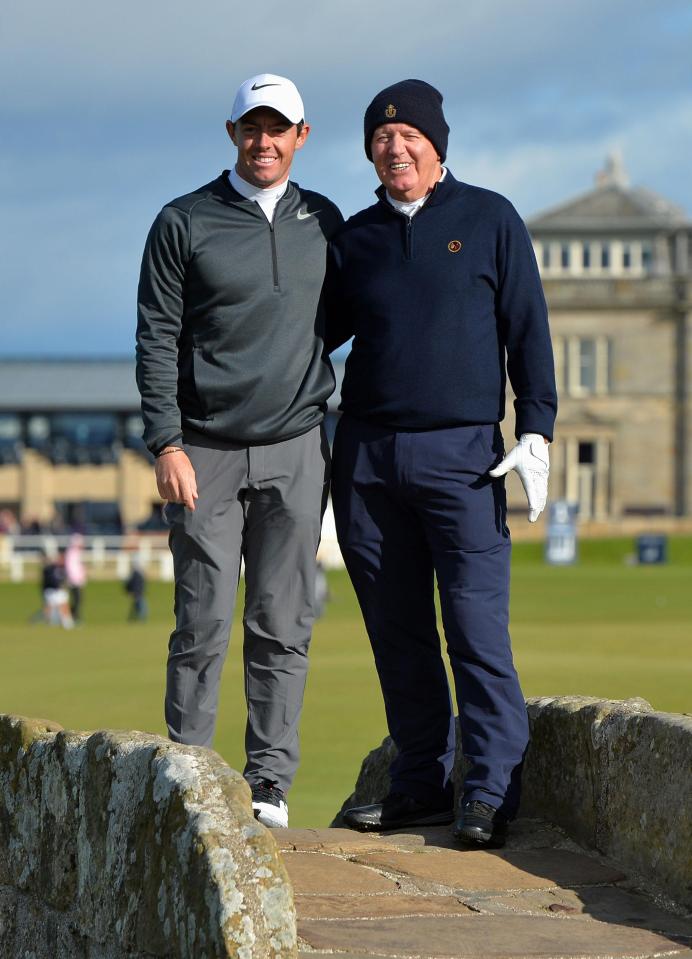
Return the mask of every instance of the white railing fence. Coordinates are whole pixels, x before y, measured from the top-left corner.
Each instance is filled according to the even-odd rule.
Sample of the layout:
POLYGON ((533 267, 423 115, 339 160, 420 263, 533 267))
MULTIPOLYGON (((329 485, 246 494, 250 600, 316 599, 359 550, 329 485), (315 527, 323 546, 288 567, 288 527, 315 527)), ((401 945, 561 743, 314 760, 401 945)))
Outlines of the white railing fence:
MULTIPOLYGON (((133 533, 122 535, 87 535, 83 537, 83 558, 89 578, 125 580, 135 564, 152 579, 170 582, 173 578, 173 562, 167 543, 167 533, 133 533)), ((0 534, 0 579, 21 582, 26 579, 35 580, 45 556, 58 556, 68 547, 70 534, 39 533, 35 534, 0 534)), ((342 568, 343 562, 337 541, 332 509, 330 502, 324 517, 318 559, 325 568, 342 568)))

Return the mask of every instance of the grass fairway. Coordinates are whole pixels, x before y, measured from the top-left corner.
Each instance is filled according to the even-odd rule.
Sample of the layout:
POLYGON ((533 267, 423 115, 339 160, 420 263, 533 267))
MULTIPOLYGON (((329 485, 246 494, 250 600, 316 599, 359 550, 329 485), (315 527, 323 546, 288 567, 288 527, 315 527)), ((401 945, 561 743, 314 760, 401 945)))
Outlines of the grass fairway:
MULTIPOLYGON (((633 549, 629 539, 582 544, 580 565, 570 568, 547 568, 537 545, 515 545, 512 590, 512 637, 525 695, 582 694, 613 698, 642 697, 661 710, 691 712, 692 679, 692 539, 671 540, 671 562, 665 567, 629 567, 622 560, 633 549)), ((83 626, 70 632, 26 622, 39 603, 36 584, 0 584, 0 711, 54 719, 70 729, 135 728, 163 734, 162 706, 167 638, 171 625, 172 586, 151 583, 149 623, 125 623, 129 601, 118 583, 92 583, 86 591, 83 626)), ((343 572, 330 574, 332 597, 326 617, 315 628, 302 731, 302 762, 290 799, 292 826, 326 826, 352 787, 363 757, 386 733, 380 694, 368 644, 348 578, 343 572)), ((215 749, 234 767, 242 770, 244 718, 240 624, 236 621, 225 671, 215 749)))

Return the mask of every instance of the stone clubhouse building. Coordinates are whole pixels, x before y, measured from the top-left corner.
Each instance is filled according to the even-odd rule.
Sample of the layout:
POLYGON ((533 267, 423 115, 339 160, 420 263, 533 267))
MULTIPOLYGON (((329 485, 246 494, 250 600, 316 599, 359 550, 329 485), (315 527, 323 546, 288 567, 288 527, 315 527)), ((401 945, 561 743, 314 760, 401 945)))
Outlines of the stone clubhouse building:
MULTIPOLYGON (((550 497, 577 503, 581 525, 596 531, 658 527, 672 530, 692 520, 692 398, 689 381, 692 364, 692 221, 673 203, 641 187, 630 187, 620 161, 611 157, 590 191, 528 220, 548 302, 555 353, 560 407, 552 459, 550 497)), ((0 360, 0 515, 14 516, 25 526, 79 526, 91 533, 129 531, 156 516, 158 502, 149 455, 143 447, 133 360, 0 360)), ((520 519, 527 506, 517 478, 511 473, 508 485, 514 535, 539 534, 520 519)), ((328 429, 333 433, 339 389, 330 402, 328 429)), ((511 400, 504 428, 508 444, 513 427, 511 400)), ((338 381, 344 369, 337 364, 338 381)))
POLYGON ((692 271, 692 223, 681 209, 645 188, 631 187, 618 157, 611 157, 590 191, 528 220, 548 304, 555 357, 559 402, 556 441, 551 450, 551 498, 578 503, 580 521, 621 524, 626 518, 656 520, 692 516, 692 271))

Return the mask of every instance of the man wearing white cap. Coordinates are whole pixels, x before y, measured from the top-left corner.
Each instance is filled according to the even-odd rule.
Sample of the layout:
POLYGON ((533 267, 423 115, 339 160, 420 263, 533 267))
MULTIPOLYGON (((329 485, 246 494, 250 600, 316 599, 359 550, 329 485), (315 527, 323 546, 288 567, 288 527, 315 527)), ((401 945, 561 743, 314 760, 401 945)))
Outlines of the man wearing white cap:
POLYGON ((334 389, 334 373, 324 349, 322 292, 327 242, 343 221, 333 202, 288 180, 293 156, 309 137, 301 97, 290 79, 263 73, 241 84, 226 127, 237 150, 236 166, 200 188, 167 204, 153 223, 144 252, 138 295, 137 370, 147 445, 156 458, 155 473, 168 524, 174 561, 176 626, 169 643, 165 714, 171 740, 209 746, 215 730, 219 683, 229 638, 241 559, 245 561, 244 658, 248 716, 245 741, 247 760, 244 775, 252 789, 254 814, 269 827, 288 825, 286 797, 298 764, 298 730, 314 611, 315 558, 327 488, 329 454, 322 423, 328 397, 334 389))

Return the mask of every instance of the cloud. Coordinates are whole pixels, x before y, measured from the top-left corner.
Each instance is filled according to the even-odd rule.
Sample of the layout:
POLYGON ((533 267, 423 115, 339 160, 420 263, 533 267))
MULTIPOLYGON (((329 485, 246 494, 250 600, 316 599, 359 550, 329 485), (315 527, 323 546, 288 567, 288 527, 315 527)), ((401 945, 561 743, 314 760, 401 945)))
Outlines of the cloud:
POLYGON ((237 84, 252 73, 268 70, 292 76, 301 88, 313 130, 308 146, 298 157, 293 171, 299 182, 333 196, 348 214, 369 203, 377 182, 362 149, 362 119, 365 106, 381 87, 411 75, 426 79, 442 89, 451 130, 449 164, 457 177, 505 192, 525 216, 586 190, 609 149, 619 145, 635 182, 647 185, 692 210, 688 157, 692 154, 691 9, 686 1, 567 0, 559 4, 545 0, 431 0, 424 9, 418 0, 401 0, 394 6, 372 0, 353 0, 348 4, 267 0, 261 9, 220 0, 124 0, 111 7, 84 0, 36 0, 29 4, 5 4, 0 13, 0 198, 4 228, 0 243, 0 273, 6 314, 13 318, 3 338, 4 353, 30 352, 37 345, 54 352, 131 350, 134 292, 143 242, 151 220, 165 201, 206 181, 234 160, 223 126, 237 84))
POLYGON ((3 43, 0 78, 14 79, 12 100, 18 108, 45 110, 46 105, 70 99, 75 108, 126 103, 135 109, 178 104, 182 111, 205 98, 226 103, 240 79, 265 69, 292 74, 312 102, 343 105, 346 98, 371 95, 377 88, 407 75, 423 75, 444 85, 450 96, 469 105, 515 98, 518 91, 544 90, 548 84, 575 97, 613 90, 628 93, 639 90, 652 96, 686 77, 691 23, 687 3, 668 0, 654 5, 642 0, 580 0, 557 4, 543 0, 431 1, 423 12, 419 0, 400 0, 396 7, 373 0, 353 0, 348 4, 320 4, 310 0, 298 0, 290 5, 270 0, 262 6, 261 23, 256 8, 220 0, 202 0, 194 5, 182 0, 125 0, 109 6, 84 0, 40 1, 6 7, 2 22, 3 43))
MULTIPOLYGON (((591 188, 596 172, 601 169, 606 156, 614 150, 621 152, 632 182, 668 195, 678 156, 692 156, 692 94, 669 104, 654 116, 635 115, 607 130, 596 130, 591 135, 575 134, 572 140, 553 139, 544 130, 541 137, 503 149, 478 143, 449 150, 449 163, 460 179, 490 188, 509 196, 524 217, 529 216, 591 188), (675 151, 670 150, 674 141, 675 151)), ((688 202, 692 199, 692 192, 686 187, 688 202)))

